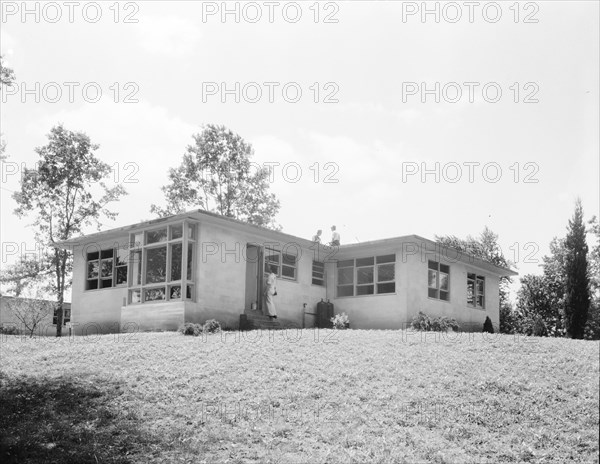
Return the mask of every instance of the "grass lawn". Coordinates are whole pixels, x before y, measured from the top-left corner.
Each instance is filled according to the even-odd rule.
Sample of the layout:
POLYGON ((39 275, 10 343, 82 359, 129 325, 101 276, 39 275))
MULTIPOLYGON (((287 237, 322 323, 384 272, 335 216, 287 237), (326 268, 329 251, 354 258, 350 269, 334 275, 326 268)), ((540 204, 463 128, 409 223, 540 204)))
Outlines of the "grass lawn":
POLYGON ((175 333, 151 333, 55 339, 27 339, 16 336, 0 336, 0 462, 68 463, 139 462, 274 462, 278 463, 417 462, 599 462, 599 342, 477 334, 428 334, 398 331, 320 331, 306 331, 232 333, 189 338, 175 333))

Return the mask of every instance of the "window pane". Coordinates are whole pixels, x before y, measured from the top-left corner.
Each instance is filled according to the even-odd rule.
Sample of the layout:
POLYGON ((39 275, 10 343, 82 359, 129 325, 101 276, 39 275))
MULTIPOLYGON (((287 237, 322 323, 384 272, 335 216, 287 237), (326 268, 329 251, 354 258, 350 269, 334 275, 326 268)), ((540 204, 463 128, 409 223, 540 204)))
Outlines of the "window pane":
POLYGON ((337 262, 337 266, 338 268, 345 267, 350 267, 354 266, 354 260, 345 260, 343 261, 339 261, 337 262))
POLYGON ((170 227, 171 231, 171 239, 177 239, 182 238, 183 234, 183 228, 181 224, 179 225, 174 225, 170 227))
POLYGON ((378 281, 380 282, 389 281, 393 281, 395 278, 395 264, 386 264, 384 265, 379 265, 378 268, 378 281))
POLYGON ((468 280, 467 285, 467 304, 473 306, 474 306, 475 302, 474 287, 474 283, 472 280, 468 280))
POLYGON ((380 263, 394 263, 396 258, 394 254, 390 254, 392 255, 379 256, 376 258, 376 262, 379 264, 380 263))
POLYGON ((188 243, 187 264, 187 280, 192 280, 193 268, 193 252, 194 244, 192 243, 188 243))
POLYGON ((296 256, 288 254, 283 254, 282 260, 283 264, 291 265, 295 265, 296 261, 296 256))
POLYGON ((437 270, 438 268, 438 263, 433 261, 428 261, 428 268, 430 269, 437 270))
POLYGON ((269 252, 269 254, 267 254, 265 258, 267 262, 277 264, 279 264, 280 255, 277 253, 269 252))
POLYGON ((479 278, 477 280, 477 289, 478 293, 484 294, 484 280, 483 280, 479 278))
POLYGON ((171 280, 174 281, 181 280, 182 272, 182 243, 177 243, 172 245, 171 246, 171 280))
POLYGON ((118 266, 125 266, 128 264, 128 260, 130 252, 128 249, 122 248, 117 249, 117 254, 115 260, 115 265, 118 266))
POLYGON ((440 264, 440 272, 443 272, 449 274, 449 272, 450 270, 448 265, 440 264))
POLYGON ((108 288, 112 287, 112 279, 101 279, 101 288, 108 288))
POLYGON ((130 299, 131 303, 140 303, 141 301, 141 290, 137 289, 138 290, 131 290, 130 293, 130 299))
POLYGON ((322 263, 317 261, 313 261, 313 271, 319 270, 320 272, 324 272, 324 263, 322 263))
POLYGON ((154 283, 165 282, 166 278, 166 246, 156 248, 150 248, 146 249, 146 283, 154 283))
POLYGON ((146 243, 149 244, 155 243, 162 242, 167 240, 167 230, 165 227, 164 229, 160 229, 146 232, 146 243))
POLYGON ((193 293, 194 287, 191 285, 187 285, 186 288, 186 299, 192 299, 194 298, 193 293))
POLYGON ((121 266, 116 269, 116 284, 118 285, 127 283, 127 267, 125 266, 121 266))
POLYGON ((446 301, 450 300, 449 299, 449 293, 445 291, 440 290, 440 299, 446 301))
POLYGON ((112 249, 102 250, 101 253, 101 258, 112 258, 113 256, 113 249, 111 248, 112 249))
POLYGON ((351 285, 347 286, 338 286, 337 289, 337 295, 338 297, 349 296, 353 296, 353 287, 354 286, 351 285))
POLYGON ((477 306, 483 308, 484 306, 484 297, 483 295, 479 295, 477 298, 477 306))
POLYGON ((475 274, 469 273, 468 272, 467 277, 468 279, 475 280, 475 274))
POLYGON ((112 277, 113 269, 113 261, 112 257, 107 259, 103 259, 101 262, 101 277, 105 278, 106 277, 112 277))
POLYGON ((374 285, 366 285, 364 286, 358 286, 356 287, 357 295, 370 295, 374 294, 374 285))
POLYGON ((144 301, 148 302, 153 301, 158 301, 165 300, 165 290, 162 286, 161 288, 157 288, 145 289, 144 292, 144 301))
POLYGON ((189 224, 188 225, 188 238, 192 240, 195 240, 196 238, 196 229, 195 225, 189 224))
POLYGON ((293 279, 295 278, 295 268, 287 266, 282 266, 282 276, 285 277, 293 279))
POLYGON ((343 269, 338 269, 338 285, 340 285, 353 284, 354 280, 353 277, 354 272, 354 268, 341 268, 343 269))
POLYGON ((372 257, 368 258, 364 258, 358 259, 356 261, 356 265, 357 267, 362 266, 366 266, 373 265, 374 263, 374 258, 372 257))
POLYGON ((98 279, 95 279, 91 280, 87 280, 86 290, 91 290, 98 289, 98 279))
POLYGON ((373 283, 374 270, 373 267, 368 267, 364 268, 358 268, 357 271, 357 284, 364 284, 373 283))
POLYGON ((87 257, 88 261, 95 260, 99 259, 99 252, 91 252, 87 254, 87 257))
POLYGON ((446 290, 446 292, 449 288, 448 287, 449 278, 448 274, 447 274, 440 272, 439 277, 439 286, 440 290, 446 290))
POLYGON ((143 244, 143 233, 138 233, 134 235, 134 241, 132 245, 134 247, 138 248, 142 246, 143 244))
POLYGON ((438 294, 438 290, 437 289, 429 288, 428 291, 428 296, 431 298, 437 298, 438 294))
POLYGON ((132 285, 141 285, 142 261, 142 251, 134 251, 132 254, 132 285))
POLYGON ((99 274, 99 260, 94 260, 96 261, 92 261, 88 262, 88 267, 87 278, 90 279, 97 279, 99 274))
POLYGON ((312 284, 322 286, 324 286, 324 280, 322 279, 317 278, 313 277, 312 282, 312 284))
POLYGON ((394 293, 395 291, 395 282, 391 282, 389 283, 378 284, 377 287, 377 292, 378 294, 389 293, 394 293))
POLYGON ((429 270, 428 273, 428 286, 431 288, 437 288, 437 272, 433 270, 429 270))
POLYGON ((181 286, 171 286, 170 289, 169 298, 172 299, 181 299, 181 286))

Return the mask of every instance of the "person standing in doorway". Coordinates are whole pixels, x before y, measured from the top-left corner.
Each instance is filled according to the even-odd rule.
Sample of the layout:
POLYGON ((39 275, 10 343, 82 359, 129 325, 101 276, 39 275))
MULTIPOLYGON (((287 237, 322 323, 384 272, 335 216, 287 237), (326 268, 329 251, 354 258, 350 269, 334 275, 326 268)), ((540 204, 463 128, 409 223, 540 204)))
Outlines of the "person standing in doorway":
POLYGON ((340 244, 340 234, 337 232, 336 227, 334 224, 331 228, 332 233, 332 237, 330 245, 333 246, 339 246, 340 244))
POLYGON ((274 266, 270 266, 269 271, 270 271, 267 277, 265 292, 265 298, 267 314, 271 320, 277 318, 276 309, 275 305, 274 298, 277 294, 277 290, 276 285, 277 277, 275 273, 276 269, 274 266))

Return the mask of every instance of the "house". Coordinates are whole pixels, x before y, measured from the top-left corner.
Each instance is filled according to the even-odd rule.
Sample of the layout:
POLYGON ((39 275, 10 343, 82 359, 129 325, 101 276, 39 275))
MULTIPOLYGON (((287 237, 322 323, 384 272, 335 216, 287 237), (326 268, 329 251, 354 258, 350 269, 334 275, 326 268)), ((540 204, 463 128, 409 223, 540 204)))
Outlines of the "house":
POLYGON ((256 226, 201 210, 196 210, 59 242, 58 246, 74 252, 71 325, 76 333, 159 330, 175 330, 184 322, 200 323, 215 318, 228 328, 239 328, 244 315, 255 314, 263 306, 264 268, 269 265, 275 266, 278 277, 276 302, 280 325, 312 328, 316 304, 322 300, 331 300, 337 313, 344 312, 349 315, 352 329, 399 329, 405 327, 420 310, 431 316, 455 317, 466 329, 480 330, 487 315, 497 328, 499 321, 499 278, 517 274, 416 235, 330 247, 315 244, 306 239, 256 226))
MULTIPOLYGON (((34 335, 39 336, 56 336, 57 313, 56 302, 48 300, 17 297, 6 295, 0 295, 0 327, 6 330, 12 329, 21 334, 28 333, 33 321, 37 323, 34 331, 34 335)), ((63 333, 68 335, 68 326, 70 322, 71 306, 70 302, 63 302, 63 333)))

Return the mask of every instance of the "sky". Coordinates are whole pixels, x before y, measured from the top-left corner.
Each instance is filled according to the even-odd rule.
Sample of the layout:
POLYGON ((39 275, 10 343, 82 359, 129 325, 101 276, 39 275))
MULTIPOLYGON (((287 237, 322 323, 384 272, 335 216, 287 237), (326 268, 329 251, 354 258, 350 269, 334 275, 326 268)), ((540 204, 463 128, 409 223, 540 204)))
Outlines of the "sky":
POLYGON ((16 75, 16 85, 2 92, 0 127, 9 158, 2 165, 1 214, 2 266, 36 246, 29 220, 16 218, 11 192, 18 190, 22 167, 34 168, 37 158, 33 148, 45 145, 50 128, 61 122, 69 130, 86 132, 100 148, 95 155, 113 167, 109 185, 120 182, 129 194, 112 208, 119 213, 115 221, 105 220, 103 230, 153 218, 149 206, 164 203, 160 186, 167 184, 168 168, 177 166, 195 134, 206 124, 224 124, 254 146, 254 163, 273 166, 271 188, 282 204, 276 219, 286 233, 308 238, 321 228, 328 240, 330 225, 336 224, 344 244, 414 234, 433 239, 437 235, 476 236, 487 226, 499 235, 501 248, 520 274, 537 273, 552 237, 564 235, 577 197, 581 198, 587 219, 599 212, 599 1, 504 2, 405 2, 395 1, 278 2, 2 2, 0 51, 16 75))

